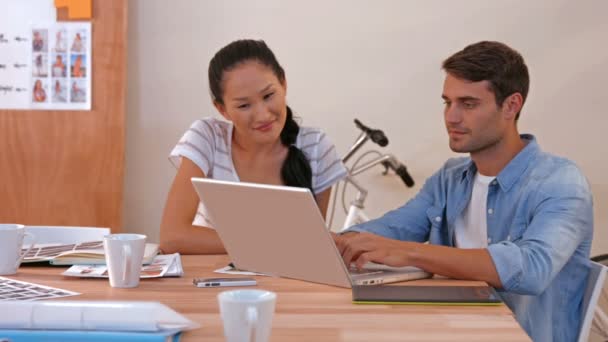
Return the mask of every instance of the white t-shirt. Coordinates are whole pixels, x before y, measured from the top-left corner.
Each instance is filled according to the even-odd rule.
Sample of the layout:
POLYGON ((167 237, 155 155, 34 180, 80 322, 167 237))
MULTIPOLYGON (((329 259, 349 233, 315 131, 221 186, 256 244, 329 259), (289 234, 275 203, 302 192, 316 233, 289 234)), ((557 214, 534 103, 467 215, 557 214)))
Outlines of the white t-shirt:
POLYGON ((487 199, 489 184, 496 178, 493 176, 486 176, 482 175, 477 172, 474 178, 474 183, 470 201, 460 217, 455 220, 455 231, 454 235, 455 241, 455 246, 461 248, 485 248, 488 246, 487 237, 487 199))
MULTIPOLYGON (((179 168, 181 157, 186 157, 196 164, 204 173, 206 177, 216 179, 230 181, 240 181, 233 164, 231 151, 233 127, 232 123, 212 118, 204 118, 193 123, 170 153, 169 158, 175 167, 179 168)), ((300 127, 295 146, 302 150, 310 162, 312 173, 312 186, 314 193, 318 194, 329 188, 346 176, 347 171, 336 151, 334 146, 325 133, 316 128, 300 127)), ((192 225, 211 227, 206 218, 206 210, 200 202, 192 225)))

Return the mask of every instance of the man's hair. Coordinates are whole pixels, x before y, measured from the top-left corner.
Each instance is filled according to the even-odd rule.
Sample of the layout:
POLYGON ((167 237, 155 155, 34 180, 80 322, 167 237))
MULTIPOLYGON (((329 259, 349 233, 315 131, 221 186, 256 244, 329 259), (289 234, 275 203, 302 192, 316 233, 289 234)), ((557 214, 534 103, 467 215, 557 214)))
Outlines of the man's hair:
MULTIPOLYGON (((442 64, 442 68, 449 74, 455 77, 473 82, 477 82, 487 80, 490 84, 490 89, 495 95, 496 103, 500 108, 506 98, 515 93, 520 93, 525 103, 529 87, 529 75, 527 67, 522 56, 516 51, 503 43, 491 41, 482 41, 470 45, 446 59, 442 64)), ((521 111, 517 113, 515 120, 518 120, 521 111)))

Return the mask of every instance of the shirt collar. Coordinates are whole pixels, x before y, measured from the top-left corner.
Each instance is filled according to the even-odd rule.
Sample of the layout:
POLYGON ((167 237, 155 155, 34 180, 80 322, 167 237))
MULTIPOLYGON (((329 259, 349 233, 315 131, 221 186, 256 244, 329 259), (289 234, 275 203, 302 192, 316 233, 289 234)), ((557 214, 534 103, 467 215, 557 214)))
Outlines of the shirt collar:
MULTIPOLYGON (((526 146, 500 171, 496 178, 502 190, 506 192, 510 189, 525 171, 533 158, 540 152, 540 148, 535 137, 530 134, 521 134, 520 138, 526 142, 526 146)), ((471 176, 470 181, 475 174, 477 169, 473 161, 470 159, 468 164, 463 171, 462 180, 471 176)))

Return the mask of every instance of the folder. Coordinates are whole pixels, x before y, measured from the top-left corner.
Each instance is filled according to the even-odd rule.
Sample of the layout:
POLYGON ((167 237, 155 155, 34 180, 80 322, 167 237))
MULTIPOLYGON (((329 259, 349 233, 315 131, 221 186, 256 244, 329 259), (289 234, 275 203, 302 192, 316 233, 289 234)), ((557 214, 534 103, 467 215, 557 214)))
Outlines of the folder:
POLYGON ((154 342, 179 341, 182 331, 196 329, 199 325, 164 305, 156 302, 112 301, 53 301, 43 302, 5 301, 0 303, 0 341, 20 342, 39 341, 51 342, 102 341, 129 341, 154 342))
POLYGON ((162 332, 158 333, 124 332, 104 331, 78 331, 56 330, 10 330, 0 329, 0 341, 21 342, 37 342, 41 341, 48 342, 79 342, 83 341, 92 342, 106 342, 108 341, 119 342, 178 342, 182 333, 167 334, 162 332))
POLYGON ((502 304, 502 300, 493 288, 488 286, 419 286, 397 285, 379 285, 373 286, 353 286, 352 291, 352 299, 354 304, 380 304, 425 305, 480 306, 493 306, 502 304))

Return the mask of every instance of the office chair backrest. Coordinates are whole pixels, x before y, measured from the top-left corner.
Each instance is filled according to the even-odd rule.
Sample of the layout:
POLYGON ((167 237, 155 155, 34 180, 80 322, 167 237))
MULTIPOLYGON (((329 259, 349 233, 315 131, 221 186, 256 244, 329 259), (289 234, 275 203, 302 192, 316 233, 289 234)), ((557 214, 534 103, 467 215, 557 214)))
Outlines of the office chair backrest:
POLYGON ((593 321, 596 314, 596 309, 598 309, 600 316, 606 314, 597 306, 599 298, 604 286, 608 267, 596 262, 591 261, 591 268, 589 273, 587 287, 583 299, 582 318, 582 322, 578 340, 580 342, 588 342, 593 321))

